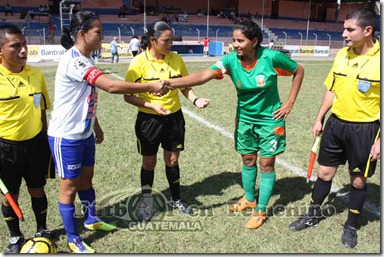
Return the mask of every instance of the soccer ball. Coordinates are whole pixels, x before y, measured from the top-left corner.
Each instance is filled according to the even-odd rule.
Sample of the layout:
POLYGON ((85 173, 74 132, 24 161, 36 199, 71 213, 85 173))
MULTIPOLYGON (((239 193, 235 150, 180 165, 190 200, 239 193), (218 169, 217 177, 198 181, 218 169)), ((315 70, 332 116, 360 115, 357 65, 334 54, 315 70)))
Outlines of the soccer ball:
POLYGON ((26 241, 22 248, 21 247, 20 253, 57 253, 57 249, 55 244, 50 240, 48 238, 42 237, 36 237, 30 239, 26 241))

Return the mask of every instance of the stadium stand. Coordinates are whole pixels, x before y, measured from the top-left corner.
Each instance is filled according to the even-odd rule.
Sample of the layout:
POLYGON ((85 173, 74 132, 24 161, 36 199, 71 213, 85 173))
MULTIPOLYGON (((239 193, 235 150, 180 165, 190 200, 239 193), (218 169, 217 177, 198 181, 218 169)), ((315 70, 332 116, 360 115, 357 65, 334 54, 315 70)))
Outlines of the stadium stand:
MULTIPOLYGON (((265 14, 262 21, 260 14, 253 14, 251 18, 262 27, 263 31, 264 40, 261 44, 266 44, 271 38, 279 45, 286 44, 292 44, 329 45, 333 48, 339 48, 343 46, 343 41, 341 37, 341 33, 343 28, 343 16, 346 10, 350 8, 357 8, 357 6, 350 4, 340 10, 340 18, 337 22, 333 21, 321 22, 310 20, 307 39, 307 31, 308 22, 305 18, 286 17, 286 11, 283 12, 285 16, 278 19, 273 19, 268 15, 265 14)), ((119 35, 126 42, 134 33, 140 36, 144 33, 144 28, 154 21, 161 20, 163 16, 168 13, 171 17, 176 13, 183 10, 182 3, 174 10, 167 10, 164 5, 160 8, 161 12, 153 12, 149 5, 145 19, 142 10, 130 9, 129 14, 124 17, 118 18, 117 9, 106 8, 86 9, 94 11, 98 14, 103 22, 105 41, 109 41, 111 36, 119 35), (144 18, 146 21, 146 26, 144 26, 144 18)), ((189 41, 196 41, 208 35, 211 40, 216 40, 223 41, 226 45, 232 42, 232 30, 234 22, 227 18, 220 18, 215 15, 210 15, 209 20, 209 30, 207 34, 207 16, 199 17, 196 13, 188 12, 188 22, 172 22, 171 25, 174 30, 177 37, 189 41)), ((43 17, 38 16, 33 19, 20 19, 20 11, 26 8, 31 11, 38 11, 33 8, 26 6, 14 6, 14 16, 6 16, 0 11, 0 24, 5 23, 10 23, 15 24, 21 28, 26 28, 32 30, 48 29, 48 21, 43 17)), ((56 27, 55 36, 60 36, 60 16, 53 14, 51 18, 56 27)), ((238 12, 238 19, 249 18, 249 14, 238 12)), ((224 14, 228 16, 230 15, 229 9, 224 8, 224 14)))

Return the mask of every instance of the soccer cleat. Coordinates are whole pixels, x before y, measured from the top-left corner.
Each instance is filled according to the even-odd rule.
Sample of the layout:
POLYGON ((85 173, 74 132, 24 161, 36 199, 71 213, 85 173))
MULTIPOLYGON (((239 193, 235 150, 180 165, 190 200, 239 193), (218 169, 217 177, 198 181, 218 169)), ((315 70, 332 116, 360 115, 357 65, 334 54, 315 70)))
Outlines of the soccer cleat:
POLYGON ((72 243, 70 242, 68 242, 68 245, 72 252, 77 253, 95 253, 95 251, 89 246, 85 243, 81 237, 78 237, 74 239, 72 243))
POLYGON ((193 211, 191 207, 186 204, 183 200, 180 199, 176 201, 171 200, 169 203, 170 206, 174 209, 178 208, 179 209, 184 213, 189 214, 189 215, 193 214, 193 211))
POLYGON ((307 214, 300 216, 298 219, 290 224, 289 227, 292 231, 300 231, 305 229, 309 227, 313 227, 317 226, 320 221, 320 218, 311 216, 313 217, 308 216, 308 214, 307 214))
POLYGON ((229 210, 233 212, 237 212, 242 211, 247 209, 251 209, 255 208, 257 204, 256 199, 252 202, 246 200, 245 196, 244 196, 235 203, 229 205, 229 210))
POLYGON ((23 236, 16 236, 14 237, 10 237, 9 241, 10 243, 5 250, 4 254, 5 253, 7 254, 16 253, 20 253, 20 251, 22 247, 25 242, 25 240, 23 236))
POLYGON ((250 219, 248 221, 246 225, 247 228, 252 229, 256 229, 258 228, 266 221, 267 217, 266 212, 259 211, 255 211, 252 215, 250 219))
POLYGON ((45 228, 41 228, 43 227, 39 228, 35 234, 35 237, 44 237, 50 239, 51 239, 52 235, 51 236, 51 231, 50 231, 45 228))
POLYGON ((93 231, 97 230, 102 231, 111 231, 116 229, 116 226, 111 224, 109 224, 100 220, 97 221, 91 224, 88 224, 84 223, 84 227, 88 230, 93 231))
POLYGON ((139 220, 144 221, 150 221, 152 217, 152 211, 153 199, 151 195, 147 196, 144 196, 139 208, 139 220))
POLYGON ((349 248, 353 248, 356 246, 357 242, 357 229, 349 225, 344 225, 343 230, 341 241, 343 245, 349 248))

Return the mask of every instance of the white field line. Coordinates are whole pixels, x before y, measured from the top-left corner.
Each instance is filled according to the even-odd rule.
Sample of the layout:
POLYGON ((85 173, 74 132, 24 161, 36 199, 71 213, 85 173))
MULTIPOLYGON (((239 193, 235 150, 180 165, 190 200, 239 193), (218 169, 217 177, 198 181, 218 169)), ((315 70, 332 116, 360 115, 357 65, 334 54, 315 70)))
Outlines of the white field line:
MULTIPOLYGON (((215 130, 224 136, 232 139, 234 138, 233 134, 218 126, 211 123, 195 113, 192 112, 187 109, 188 108, 182 107, 183 112, 204 125, 215 130)), ((306 177, 307 172, 300 168, 291 164, 284 160, 280 158, 276 158, 276 162, 280 165, 298 175, 302 177, 306 177)), ((380 217, 380 207, 365 200, 363 208, 378 217, 380 217)), ((337 188, 332 185, 331 192, 335 193, 339 197, 347 204, 349 200, 349 192, 340 192, 341 188, 337 188)), ((109 74, 121 80, 124 80, 124 78, 112 73, 109 74)), ((315 179, 312 175, 311 181, 315 181, 315 179)), ((105 71, 108 72, 108 70, 105 71)))

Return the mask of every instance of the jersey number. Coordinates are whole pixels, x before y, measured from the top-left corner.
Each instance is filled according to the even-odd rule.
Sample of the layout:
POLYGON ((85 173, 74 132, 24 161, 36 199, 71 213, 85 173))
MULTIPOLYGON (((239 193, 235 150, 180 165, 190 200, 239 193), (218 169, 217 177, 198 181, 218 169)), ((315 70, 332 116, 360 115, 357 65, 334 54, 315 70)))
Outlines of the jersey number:
POLYGON ((277 148, 277 140, 273 139, 275 140, 271 140, 270 143, 272 147, 270 149, 269 148, 270 152, 275 152, 277 148))

